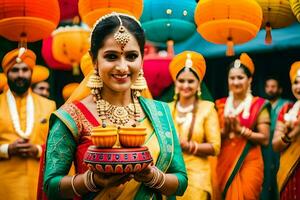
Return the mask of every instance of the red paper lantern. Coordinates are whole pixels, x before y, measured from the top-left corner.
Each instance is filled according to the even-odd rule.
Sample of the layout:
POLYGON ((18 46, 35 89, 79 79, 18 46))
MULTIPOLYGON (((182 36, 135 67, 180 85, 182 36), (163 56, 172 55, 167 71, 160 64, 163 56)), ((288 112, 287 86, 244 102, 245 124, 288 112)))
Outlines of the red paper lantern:
POLYGON ((72 68, 72 66, 70 65, 64 64, 54 59, 52 52, 52 40, 53 40, 52 36, 49 37, 43 40, 42 47, 42 56, 44 59, 47 65, 48 66, 53 69, 62 70, 71 70, 72 68))
POLYGON ((16 41, 24 40, 29 42, 33 42, 48 37, 58 24, 60 14, 59 5, 57 0, 9 0, 5 1, 0 1, 0 35, 4 37, 9 40, 16 41))
POLYGON ((78 0, 58 0, 59 2, 60 11, 61 15, 60 16, 60 20, 62 20, 73 19, 74 17, 79 15, 78 12, 78 0))

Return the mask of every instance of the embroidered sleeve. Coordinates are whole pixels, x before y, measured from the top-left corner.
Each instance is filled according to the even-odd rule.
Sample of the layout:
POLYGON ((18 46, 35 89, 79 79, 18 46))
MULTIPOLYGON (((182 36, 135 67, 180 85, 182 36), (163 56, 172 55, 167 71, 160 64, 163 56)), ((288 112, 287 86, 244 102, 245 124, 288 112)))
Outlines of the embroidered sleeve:
POLYGON ((61 109, 62 109, 68 113, 69 114, 76 124, 77 129, 78 133, 81 133, 82 131, 82 127, 80 111, 78 109, 73 103, 68 103, 70 104, 66 104, 61 107, 61 109))
POLYGON ((64 123, 60 119, 56 118, 52 126, 47 140, 47 144, 45 156, 45 162, 44 185, 44 189, 49 199, 61 199, 59 186, 62 178, 67 175, 71 166, 76 149, 76 143, 71 133, 64 123))

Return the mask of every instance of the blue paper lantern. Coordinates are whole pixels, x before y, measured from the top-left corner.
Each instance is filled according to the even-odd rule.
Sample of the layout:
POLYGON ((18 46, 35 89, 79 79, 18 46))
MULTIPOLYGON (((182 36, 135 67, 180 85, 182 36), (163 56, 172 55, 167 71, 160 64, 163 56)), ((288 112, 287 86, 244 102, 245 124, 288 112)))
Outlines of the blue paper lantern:
POLYGON ((195 0, 144 0, 144 6, 143 13, 141 19, 142 25, 145 31, 147 40, 148 40, 157 44, 165 44, 168 40, 172 40, 176 43, 184 41, 190 37, 195 32, 196 28, 194 21, 194 12, 196 5, 195 0))

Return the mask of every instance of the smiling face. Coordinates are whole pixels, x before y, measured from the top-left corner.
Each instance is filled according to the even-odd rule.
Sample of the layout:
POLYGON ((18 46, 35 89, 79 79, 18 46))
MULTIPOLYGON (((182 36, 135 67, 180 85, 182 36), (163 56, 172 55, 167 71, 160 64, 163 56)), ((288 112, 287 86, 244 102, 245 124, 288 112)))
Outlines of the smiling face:
POLYGON ((179 93, 180 98, 186 98, 186 99, 194 97, 199 87, 200 82, 196 77, 191 71, 182 71, 178 76, 176 80, 175 85, 176 89, 179 93))
POLYGON ((300 100, 300 78, 299 76, 297 77, 296 78, 292 85, 292 90, 293 94, 297 100, 300 100))
POLYGON ((228 81, 229 89, 233 94, 242 95, 246 94, 249 87, 250 87, 252 79, 251 76, 249 79, 243 70, 242 68, 231 68, 228 75, 228 81))
POLYGON ((112 92, 122 93, 128 91, 137 78, 142 65, 142 57, 138 43, 136 39, 130 34, 130 39, 122 51, 120 44, 119 46, 116 41, 113 34, 107 37, 105 41, 103 46, 99 49, 96 63, 97 69, 102 78, 103 84, 103 89, 107 89, 112 92))

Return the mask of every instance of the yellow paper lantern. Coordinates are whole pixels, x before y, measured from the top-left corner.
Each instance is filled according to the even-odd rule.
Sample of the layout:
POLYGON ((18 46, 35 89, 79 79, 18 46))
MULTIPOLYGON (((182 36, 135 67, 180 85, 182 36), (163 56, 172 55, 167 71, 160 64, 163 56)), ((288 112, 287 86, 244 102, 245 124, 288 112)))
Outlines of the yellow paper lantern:
POLYGON ((91 0, 79 0, 78 5, 79 13, 81 17, 83 22, 85 22, 88 26, 93 27, 94 23, 101 17, 112 12, 116 12, 123 13, 135 16, 138 20, 142 14, 143 8, 143 1, 141 0, 126 0, 128 1, 122 0, 97 0, 99 1, 91 0))
POLYGON ((262 8, 263 12, 263 17, 262 28, 266 28, 266 36, 265 40, 266 44, 268 44, 272 43, 271 29, 274 28, 282 28, 288 26, 295 21, 295 18, 291 9, 290 5, 289 0, 256 0, 262 8))
POLYGON ((229 56, 234 54, 233 48, 233 44, 241 44, 247 42, 252 39, 256 36, 260 28, 262 20, 262 10, 258 3, 254 0, 202 0, 198 2, 195 12, 195 21, 197 25, 197 30, 204 39, 210 42, 217 44, 227 44, 227 50, 226 54, 229 56))
POLYGON ((300 0, 290 0, 290 5, 293 12, 299 22, 300 22, 300 0))
POLYGON ((54 59, 62 63, 72 65, 73 67, 73 74, 79 75, 78 74, 80 73, 79 69, 79 65, 81 58, 88 50, 90 46, 89 41, 90 30, 85 29, 79 26, 75 25, 75 26, 60 27, 52 33, 53 39, 52 47, 52 51, 54 59))

